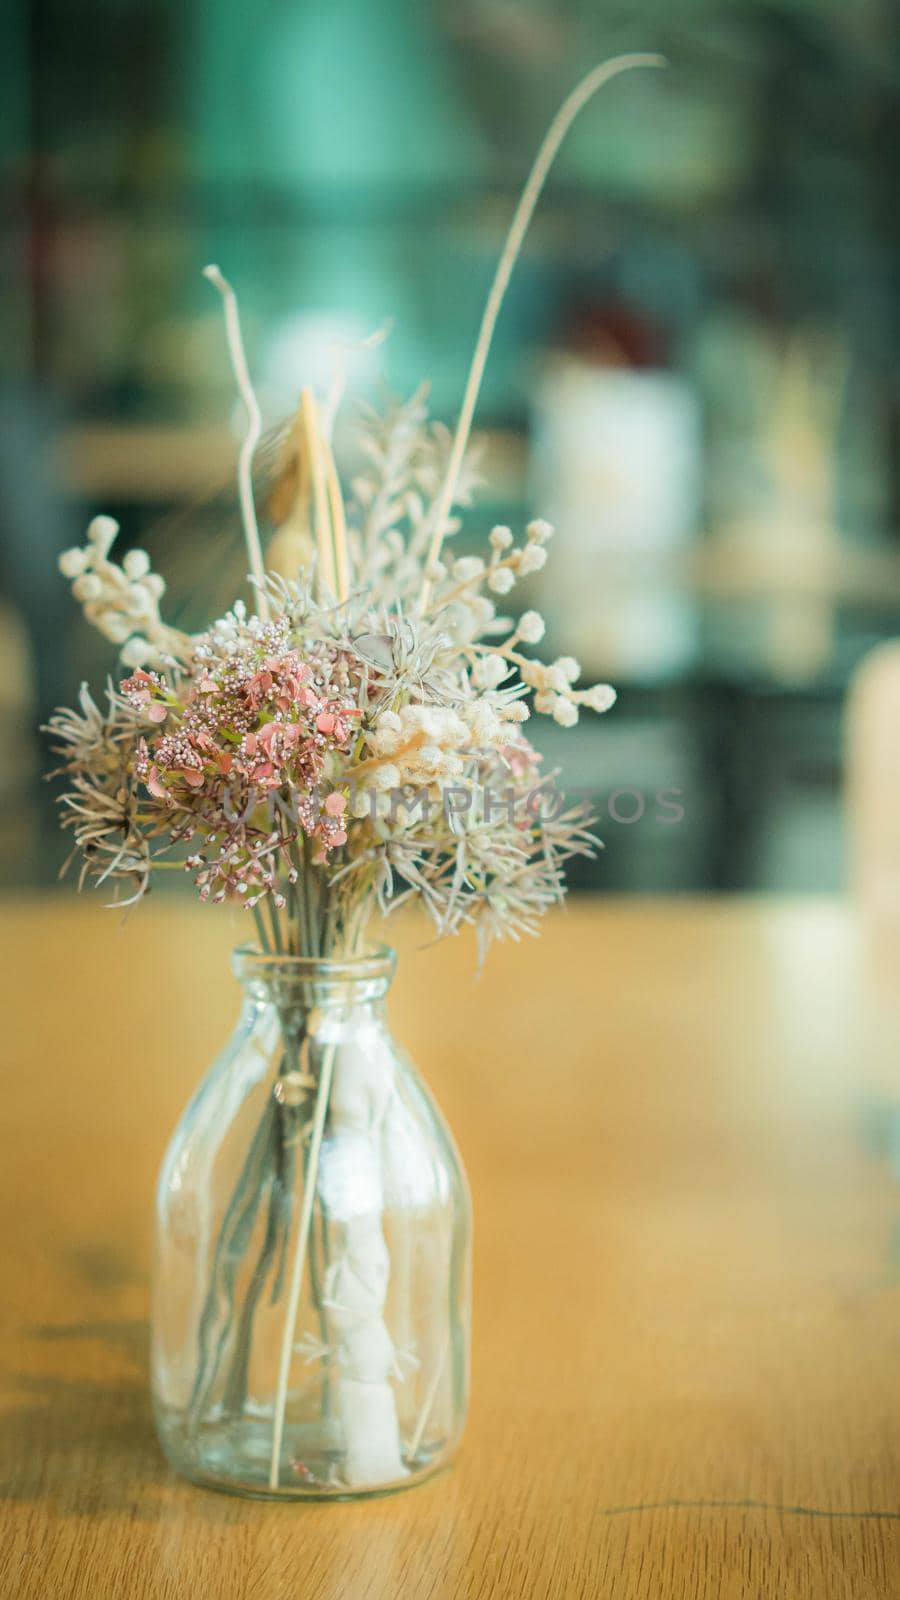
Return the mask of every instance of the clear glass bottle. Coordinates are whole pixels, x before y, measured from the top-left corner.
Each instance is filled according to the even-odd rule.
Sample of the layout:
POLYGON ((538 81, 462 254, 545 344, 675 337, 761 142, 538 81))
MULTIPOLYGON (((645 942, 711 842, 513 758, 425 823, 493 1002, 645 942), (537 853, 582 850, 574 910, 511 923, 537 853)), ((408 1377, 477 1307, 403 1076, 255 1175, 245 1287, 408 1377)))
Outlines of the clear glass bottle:
POLYGON ((355 1496, 411 1485, 447 1462, 460 1439, 466 1411, 469 1361, 470 1209, 465 1175, 449 1131, 419 1076, 389 1034, 384 999, 395 968, 392 951, 341 962, 259 954, 246 948, 233 957, 245 999, 235 1034, 188 1106, 167 1151, 158 1186, 153 1316, 153 1383, 158 1432, 172 1465, 195 1481, 241 1493, 294 1498, 355 1496))

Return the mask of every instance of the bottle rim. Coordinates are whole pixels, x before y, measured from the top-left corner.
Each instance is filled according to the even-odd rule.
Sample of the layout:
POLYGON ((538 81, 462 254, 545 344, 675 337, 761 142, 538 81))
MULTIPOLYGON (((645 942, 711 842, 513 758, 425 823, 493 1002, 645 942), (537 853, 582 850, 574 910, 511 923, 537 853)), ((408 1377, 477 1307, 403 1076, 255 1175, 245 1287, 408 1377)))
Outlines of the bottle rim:
POLYGON ((307 983, 326 986, 377 983, 389 984, 394 975, 397 959, 395 949, 383 944, 375 945, 354 956, 316 957, 262 951, 257 944, 248 943, 237 947, 232 954, 232 971, 241 982, 270 982, 307 983))

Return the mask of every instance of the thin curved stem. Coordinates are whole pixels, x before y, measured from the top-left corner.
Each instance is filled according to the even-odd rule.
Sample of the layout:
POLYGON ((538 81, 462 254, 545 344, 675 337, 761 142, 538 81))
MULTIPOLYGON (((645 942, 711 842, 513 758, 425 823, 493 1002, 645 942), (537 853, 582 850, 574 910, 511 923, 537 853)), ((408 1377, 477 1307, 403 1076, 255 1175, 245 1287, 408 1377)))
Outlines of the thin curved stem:
POLYGON ((254 580, 255 607, 263 620, 268 620, 268 603, 264 588, 265 574, 252 486, 252 464, 262 429, 261 413, 250 376, 243 345, 237 301, 233 288, 215 264, 203 268, 203 274, 214 286, 223 298, 227 341, 233 373, 247 412, 247 427, 240 451, 238 465, 238 480, 241 514, 251 574, 254 580))
POLYGON ((665 58, 658 54, 634 53, 615 57, 593 69, 574 89, 559 108, 543 140, 516 208, 485 306, 445 475, 433 512, 433 528, 425 568, 425 577, 419 600, 420 613, 427 608, 431 585, 427 574, 439 557, 458 479, 468 442, 475 410, 495 327, 510 277, 547 176, 566 134, 580 111, 598 90, 620 73, 636 68, 666 66, 665 58))

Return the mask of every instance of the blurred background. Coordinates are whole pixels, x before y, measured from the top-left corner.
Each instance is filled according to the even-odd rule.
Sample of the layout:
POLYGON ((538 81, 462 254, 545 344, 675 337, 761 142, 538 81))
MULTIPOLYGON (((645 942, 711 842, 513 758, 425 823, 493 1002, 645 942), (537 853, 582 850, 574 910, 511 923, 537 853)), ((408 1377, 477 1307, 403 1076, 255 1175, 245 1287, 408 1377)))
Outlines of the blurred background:
MULTIPOLYGON (((533 735, 572 786, 593 792, 607 849, 579 886, 620 891, 835 890, 847 874, 845 703, 862 661, 897 633, 900 619, 900 219, 894 170, 900 141, 900 10, 892 0, 631 0, 327 0, 217 0, 4 0, 2 55, 3 278, 0 401, 0 881, 13 887, 52 881, 63 857, 36 726, 87 677, 100 685, 111 660, 72 602, 55 560, 101 509, 171 577, 170 620, 203 621, 202 595, 222 608, 241 579, 232 479, 237 414, 217 298, 200 273, 214 259, 239 290, 250 362, 269 423, 294 409, 301 382, 326 383, 335 339, 359 339, 391 319, 390 339, 356 362, 351 385, 361 395, 407 394, 429 376, 435 414, 453 420, 488 285, 516 196, 550 117, 569 87, 596 61, 625 49, 663 50, 670 69, 618 78, 576 123, 553 174, 505 304, 479 412, 484 493, 455 549, 478 548, 490 524, 546 515, 558 528, 548 567, 521 598, 546 613, 552 642, 620 689, 617 709, 564 734, 542 718, 533 735)), ((866 723, 863 766, 883 772, 877 743, 900 723, 900 663, 882 652, 881 712, 866 723)), ((352 470, 352 408, 341 447, 352 470)))

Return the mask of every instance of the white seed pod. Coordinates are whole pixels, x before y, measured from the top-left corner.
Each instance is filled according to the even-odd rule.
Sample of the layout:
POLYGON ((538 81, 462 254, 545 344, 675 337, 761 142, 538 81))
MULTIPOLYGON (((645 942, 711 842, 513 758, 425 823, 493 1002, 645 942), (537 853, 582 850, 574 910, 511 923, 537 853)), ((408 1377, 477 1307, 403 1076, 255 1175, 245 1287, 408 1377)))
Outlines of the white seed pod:
POLYGON ((543 618, 536 610, 528 610, 520 617, 516 629, 519 638, 524 642, 531 645, 538 643, 543 638, 545 631, 545 623, 543 618))
POLYGON ((391 755, 397 750, 400 740, 396 731, 390 727, 382 728, 379 724, 366 735, 367 746, 376 756, 384 756, 391 755))
POLYGON ((616 692, 609 684, 598 684, 579 694, 578 701, 597 713, 607 712, 615 703, 617 697, 616 692))
POLYGON ((429 772, 438 772, 444 767, 445 753, 438 745, 426 745, 421 747, 416 751, 410 754, 409 761, 412 768, 420 768, 429 772))
POLYGON ((522 577, 539 571, 545 566, 547 558, 547 551, 535 543, 531 543, 521 552, 517 570, 522 577))
POLYGON ((122 567, 127 577, 132 580, 145 578, 150 572, 151 563, 148 553, 142 549, 132 549, 126 553, 122 561, 122 567))
POLYGON ((92 520, 87 531, 87 539, 101 558, 107 555, 119 531, 119 525, 113 518, 106 515, 99 515, 92 520))
POLYGON ((473 701, 470 718, 470 727, 473 740, 476 745, 484 747, 491 747, 502 740, 504 736, 502 724, 493 707, 487 701, 473 701))
POLYGON ((466 582, 473 581, 484 573, 485 563, 481 557, 468 556, 457 559, 453 564, 453 577, 460 582, 466 582))
POLYGON ((398 767, 390 763, 386 763, 376 769, 369 775, 369 782, 376 791, 386 791, 399 786, 401 782, 401 775, 398 767))
POLYGON ((581 665, 575 658, 568 656, 564 656, 557 659, 554 665, 559 668, 569 683, 575 683, 581 674, 581 665))
POLYGON ((512 571, 506 567, 501 567, 490 573, 488 580, 488 585, 493 592, 503 595, 508 593, 514 587, 515 577, 512 571))
POLYGON ((492 654, 479 658, 472 671, 472 681, 478 687, 486 689, 496 689, 508 675, 510 671, 509 663, 501 656, 496 654, 492 654))
POLYGON ((115 644, 122 645, 130 637, 134 630, 129 620, 116 611, 108 609, 101 612, 95 623, 106 639, 115 644))
POLYGON ((95 572, 86 572, 76 578, 72 586, 73 596, 82 603, 98 601, 104 597, 105 586, 101 578, 95 572))
POLYGON ((561 662, 557 661, 547 667, 545 681, 548 687, 559 694, 566 694, 570 686, 568 674, 561 662))
POLYGON ((78 578, 80 574, 84 573, 91 560, 91 553, 85 549, 74 547, 62 553, 58 559, 58 566, 60 571, 66 578, 73 579, 78 578))
POLYGON ((526 533, 529 541, 538 545, 542 545, 554 535, 554 527, 544 519, 535 519, 527 525, 526 533))
POLYGON ((137 667, 144 666, 153 659, 154 653, 153 648, 147 639, 138 634, 128 639, 121 651, 121 660, 126 666, 137 667))
POLYGON ((554 719, 560 726, 567 727, 575 725, 578 721, 578 708, 571 700, 561 695, 557 695, 555 701, 552 713, 554 719))
POLYGON ((494 603, 485 595, 473 596, 469 603, 472 616, 479 628, 484 629, 493 621, 496 611, 494 603))

